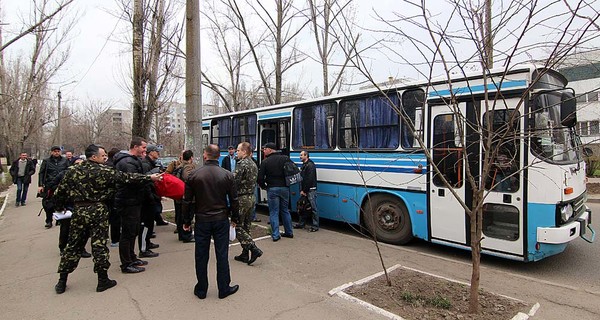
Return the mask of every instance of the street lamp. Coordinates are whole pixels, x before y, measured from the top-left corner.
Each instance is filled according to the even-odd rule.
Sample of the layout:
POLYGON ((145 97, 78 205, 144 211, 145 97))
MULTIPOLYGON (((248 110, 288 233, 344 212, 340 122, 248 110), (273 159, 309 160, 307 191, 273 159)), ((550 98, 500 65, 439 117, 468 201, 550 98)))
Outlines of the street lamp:
POLYGON ((75 83, 77 81, 70 81, 72 82, 63 85, 59 87, 58 94, 58 105, 57 110, 58 108, 57 128, 57 142, 58 146, 62 148, 62 135, 61 120, 62 116, 61 99, 62 97, 61 92, 61 88, 68 85, 75 83))

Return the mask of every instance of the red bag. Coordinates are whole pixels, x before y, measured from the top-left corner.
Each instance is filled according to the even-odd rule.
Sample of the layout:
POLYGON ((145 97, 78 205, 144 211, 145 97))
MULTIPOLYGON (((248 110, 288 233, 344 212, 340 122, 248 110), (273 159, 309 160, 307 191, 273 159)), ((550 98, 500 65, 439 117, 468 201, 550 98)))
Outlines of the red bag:
POLYGON ((178 178, 165 172, 162 176, 162 180, 154 182, 156 191, 159 197, 166 197, 170 198, 174 200, 181 200, 183 197, 185 189, 185 183, 178 178))

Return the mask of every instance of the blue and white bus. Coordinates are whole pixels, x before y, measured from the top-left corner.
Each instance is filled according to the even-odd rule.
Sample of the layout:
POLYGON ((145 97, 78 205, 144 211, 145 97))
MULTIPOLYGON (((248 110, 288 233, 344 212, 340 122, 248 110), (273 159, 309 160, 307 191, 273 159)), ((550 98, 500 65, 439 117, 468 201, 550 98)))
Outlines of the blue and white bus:
MULTIPOLYGON (((318 170, 317 202, 320 217, 364 226, 382 242, 404 244, 414 238, 470 250, 470 222, 463 205, 469 208, 473 205, 473 189, 469 179, 484 184, 482 252, 514 260, 535 261, 562 252, 570 241, 580 237, 591 242, 595 236, 591 225, 591 212, 586 206, 586 177, 580 142, 573 129, 576 123, 574 91, 568 88, 566 78, 552 69, 523 66, 509 71, 499 70, 484 78, 477 75, 389 86, 384 89, 371 89, 209 117, 202 121, 206 140, 221 146, 223 156, 228 146, 247 141, 256 147, 271 142, 300 165, 299 152, 307 149, 318 170), (493 157, 487 177, 481 175, 486 157, 493 157), (483 141, 492 140, 492 150, 485 150, 483 141)), ((292 210, 299 196, 297 186, 292 186, 292 210)), ((255 148, 257 160, 262 158, 261 149, 255 148)), ((266 202, 264 192, 260 201, 266 202)))

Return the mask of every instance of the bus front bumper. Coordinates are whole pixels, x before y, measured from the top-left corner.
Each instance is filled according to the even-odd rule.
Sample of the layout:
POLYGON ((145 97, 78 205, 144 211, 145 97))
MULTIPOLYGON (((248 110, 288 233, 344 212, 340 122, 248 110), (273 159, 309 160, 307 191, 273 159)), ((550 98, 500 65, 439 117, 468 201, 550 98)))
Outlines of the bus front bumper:
POLYGON ((591 227, 591 210, 588 208, 583 214, 573 221, 562 226, 558 227, 537 227, 537 243, 556 244, 563 244, 571 241, 578 237, 580 237, 586 241, 592 243, 595 239, 595 232, 591 227))

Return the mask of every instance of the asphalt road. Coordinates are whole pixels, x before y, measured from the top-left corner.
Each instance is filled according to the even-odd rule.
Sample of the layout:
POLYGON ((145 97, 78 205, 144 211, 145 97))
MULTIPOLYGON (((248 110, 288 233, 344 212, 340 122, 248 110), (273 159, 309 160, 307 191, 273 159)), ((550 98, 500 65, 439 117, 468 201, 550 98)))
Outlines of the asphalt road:
MULTIPOLYGON (((482 266, 558 284, 564 286, 591 291, 600 294, 600 273, 596 272, 600 269, 600 239, 591 244, 581 239, 576 239, 560 254, 535 262, 521 262, 483 255, 482 260, 482 266)), ((407 249, 440 257, 469 263, 471 259, 470 252, 463 250, 430 243, 418 239, 403 247, 407 249)), ((360 237, 359 233, 351 227, 345 224, 325 221, 323 226, 331 230, 354 235, 360 237)), ((592 210, 592 214, 598 217, 595 221, 600 218, 600 203, 591 203, 586 203, 592 210)), ((596 227, 596 231, 600 232, 600 228, 596 227)), ((485 278, 485 273, 481 276, 485 278)))

